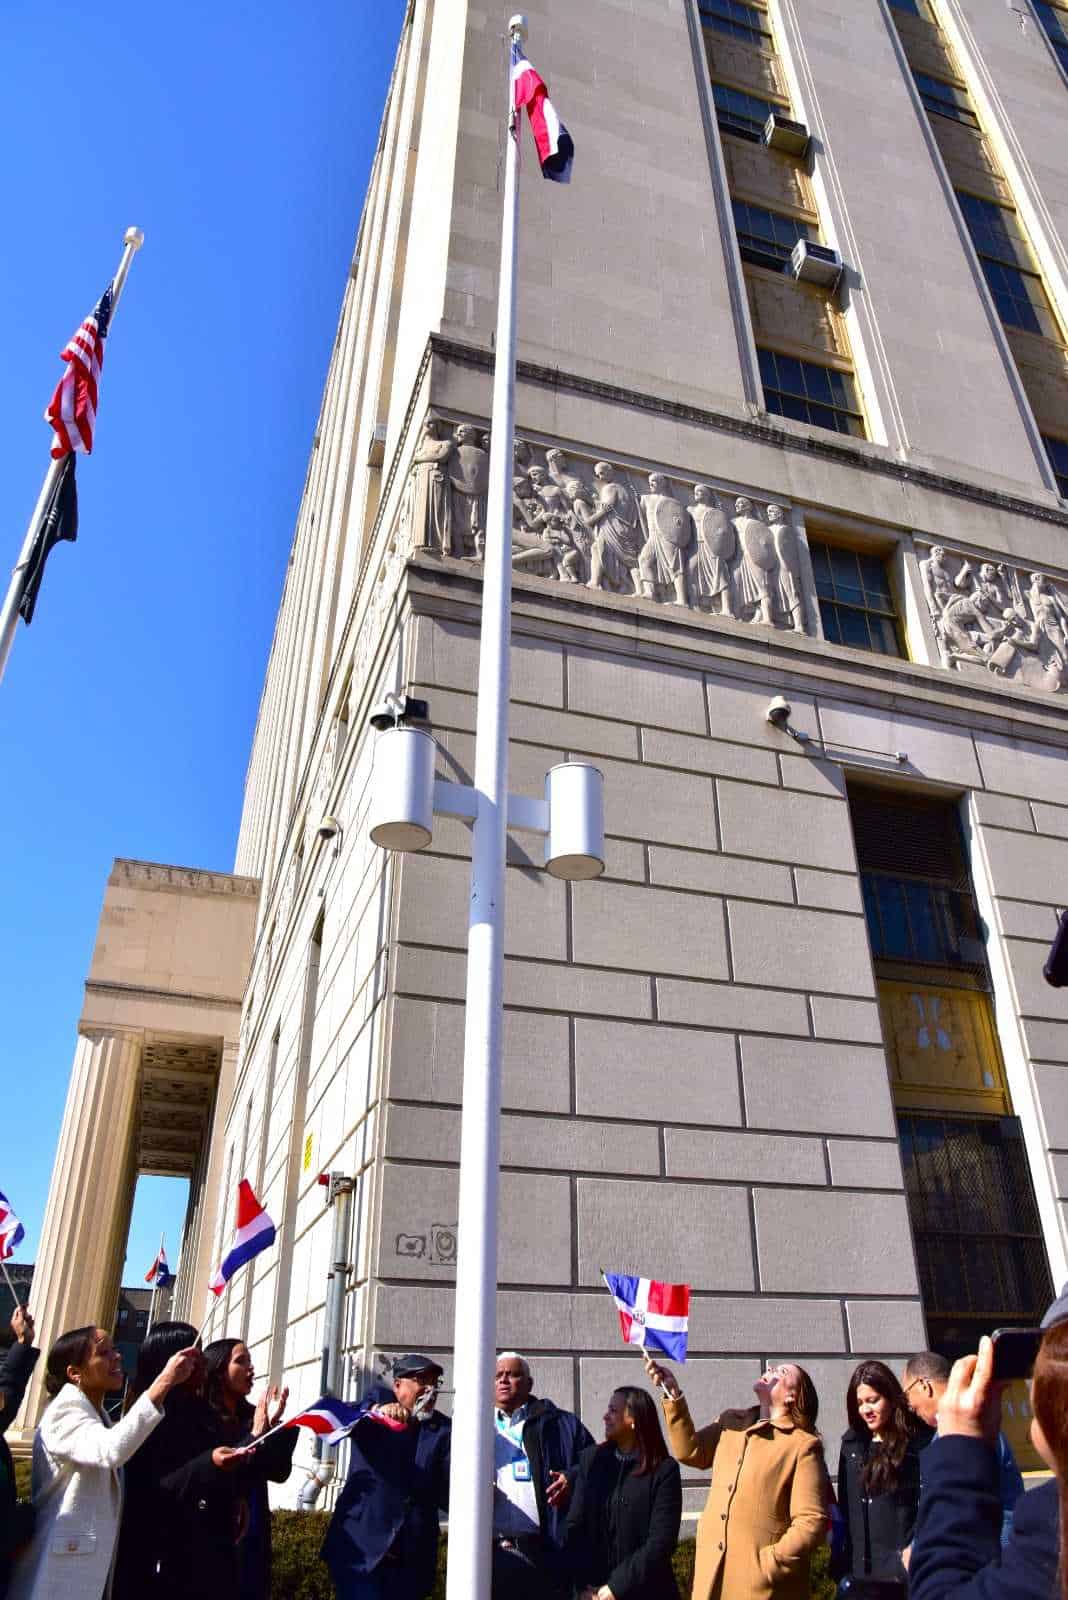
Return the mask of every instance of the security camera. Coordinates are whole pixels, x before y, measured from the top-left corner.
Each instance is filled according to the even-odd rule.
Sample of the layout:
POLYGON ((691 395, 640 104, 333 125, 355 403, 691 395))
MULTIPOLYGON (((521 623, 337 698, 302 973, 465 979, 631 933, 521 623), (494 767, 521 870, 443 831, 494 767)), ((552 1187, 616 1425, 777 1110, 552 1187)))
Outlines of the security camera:
POLYGON ((427 721, 429 717, 429 702, 404 695, 389 693, 373 709, 369 718, 370 725, 378 731, 383 731, 398 726, 405 721, 427 721))
POLYGON ((324 841, 332 840, 342 831, 341 824, 337 818, 331 815, 327 815, 322 818, 317 827, 317 836, 324 841))
POLYGON ((765 712, 765 720, 774 727, 781 730, 785 730, 792 714, 792 706, 783 695, 776 695, 769 703, 765 712))

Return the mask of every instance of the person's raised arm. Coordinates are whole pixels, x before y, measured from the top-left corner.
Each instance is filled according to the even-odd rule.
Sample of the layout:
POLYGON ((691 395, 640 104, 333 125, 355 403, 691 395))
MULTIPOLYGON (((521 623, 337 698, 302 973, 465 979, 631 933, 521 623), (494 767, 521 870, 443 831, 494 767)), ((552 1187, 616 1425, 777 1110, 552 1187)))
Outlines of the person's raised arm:
POLYGON ((171 1389, 186 1379, 193 1370, 199 1352, 189 1348, 172 1356, 161 1374, 118 1423, 110 1428, 97 1414, 88 1415, 83 1407, 67 1404, 49 1407, 39 1426, 42 1442, 52 1458, 78 1468, 100 1468, 114 1470, 124 1466, 163 1418, 162 1402, 171 1389))
POLYGON ((647 1351, 643 1351, 646 1376, 663 1393, 663 1408, 671 1453, 678 1462, 701 1469, 711 1468, 722 1430, 718 1421, 701 1429, 695 1428, 688 1406, 676 1379, 670 1370, 653 1361, 647 1351))

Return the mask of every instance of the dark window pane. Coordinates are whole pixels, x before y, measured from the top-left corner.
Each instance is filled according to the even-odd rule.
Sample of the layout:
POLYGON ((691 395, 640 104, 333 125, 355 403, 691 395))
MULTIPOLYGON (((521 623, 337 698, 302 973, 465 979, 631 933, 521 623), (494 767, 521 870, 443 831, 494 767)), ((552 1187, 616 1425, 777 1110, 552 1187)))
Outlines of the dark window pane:
POLYGON ((910 956, 911 944, 902 884, 894 880, 880 875, 875 877, 875 889, 882 934, 882 953, 886 958, 906 960, 910 956))
POLYGON ((722 128, 758 142, 762 137, 764 125, 773 108, 770 103, 760 98, 718 83, 712 83, 712 90, 719 123, 722 128))
POLYGON ((1055 438, 1051 436, 1044 436, 1044 443, 1052 465, 1060 493, 1064 498, 1068 499, 1068 440, 1055 438))
POLYGON ((766 409, 771 413, 786 416, 834 431, 864 437, 863 424, 851 378, 845 374, 835 373, 816 363, 804 362, 781 353, 761 351, 759 355, 766 409))
POLYGON ((767 14, 739 0, 701 0, 699 7, 702 23, 715 29, 754 44, 770 44, 767 14))
POLYGON ((876 557, 866 554, 858 553, 857 560, 860 576, 868 605, 878 608, 880 601, 886 609, 892 609, 889 583, 884 563, 876 557))
POLYGON ((966 92, 947 82, 915 70, 914 77, 925 108, 930 112, 949 117, 973 127, 978 127, 978 121, 966 92))

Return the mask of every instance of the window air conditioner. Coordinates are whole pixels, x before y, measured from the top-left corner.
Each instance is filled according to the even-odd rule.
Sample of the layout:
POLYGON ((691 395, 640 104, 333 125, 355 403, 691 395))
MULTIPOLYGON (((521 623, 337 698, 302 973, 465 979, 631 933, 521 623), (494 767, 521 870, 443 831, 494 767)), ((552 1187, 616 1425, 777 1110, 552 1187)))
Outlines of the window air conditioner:
POLYGON ((842 261, 837 251, 830 247, 799 238, 793 249, 790 264, 792 274, 796 279, 817 284, 832 290, 837 286, 842 272, 842 261))
POLYGON ((778 112, 772 112, 765 123, 763 133, 763 141, 765 145, 795 156, 803 158, 807 153, 809 144, 809 133, 804 125, 786 118, 778 112))
POLYGON ((367 464, 373 468, 380 468, 384 465, 387 428, 386 423, 377 423, 371 430, 368 446, 367 464))

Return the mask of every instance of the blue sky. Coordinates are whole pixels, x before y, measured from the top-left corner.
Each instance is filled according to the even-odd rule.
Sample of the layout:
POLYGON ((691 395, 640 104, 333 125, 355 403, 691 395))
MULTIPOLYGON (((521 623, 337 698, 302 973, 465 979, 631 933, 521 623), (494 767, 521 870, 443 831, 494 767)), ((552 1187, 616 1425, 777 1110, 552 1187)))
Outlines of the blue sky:
MULTIPOLYGON (((326 0, 161 6, 118 0, 106 7, 14 0, 5 7, 0 137, 5 160, 5 250, 0 255, 5 360, 0 395, 0 567, 13 564, 48 461, 50 431, 40 416, 60 373, 59 351, 114 272, 127 224, 146 231, 108 344, 94 454, 79 463, 80 540, 53 552, 32 627, 20 627, 0 696, 0 828, 7 877, 0 903, 0 1010, 3 1069, 0 1183, 28 1228, 19 1260, 34 1260, 75 1042, 83 985, 109 865, 116 855, 231 870, 248 750, 298 499, 401 20, 404 0, 326 0)), ((124 1280, 140 1280, 166 1228, 174 1261, 185 1185, 146 1179, 139 1188, 124 1280)))

